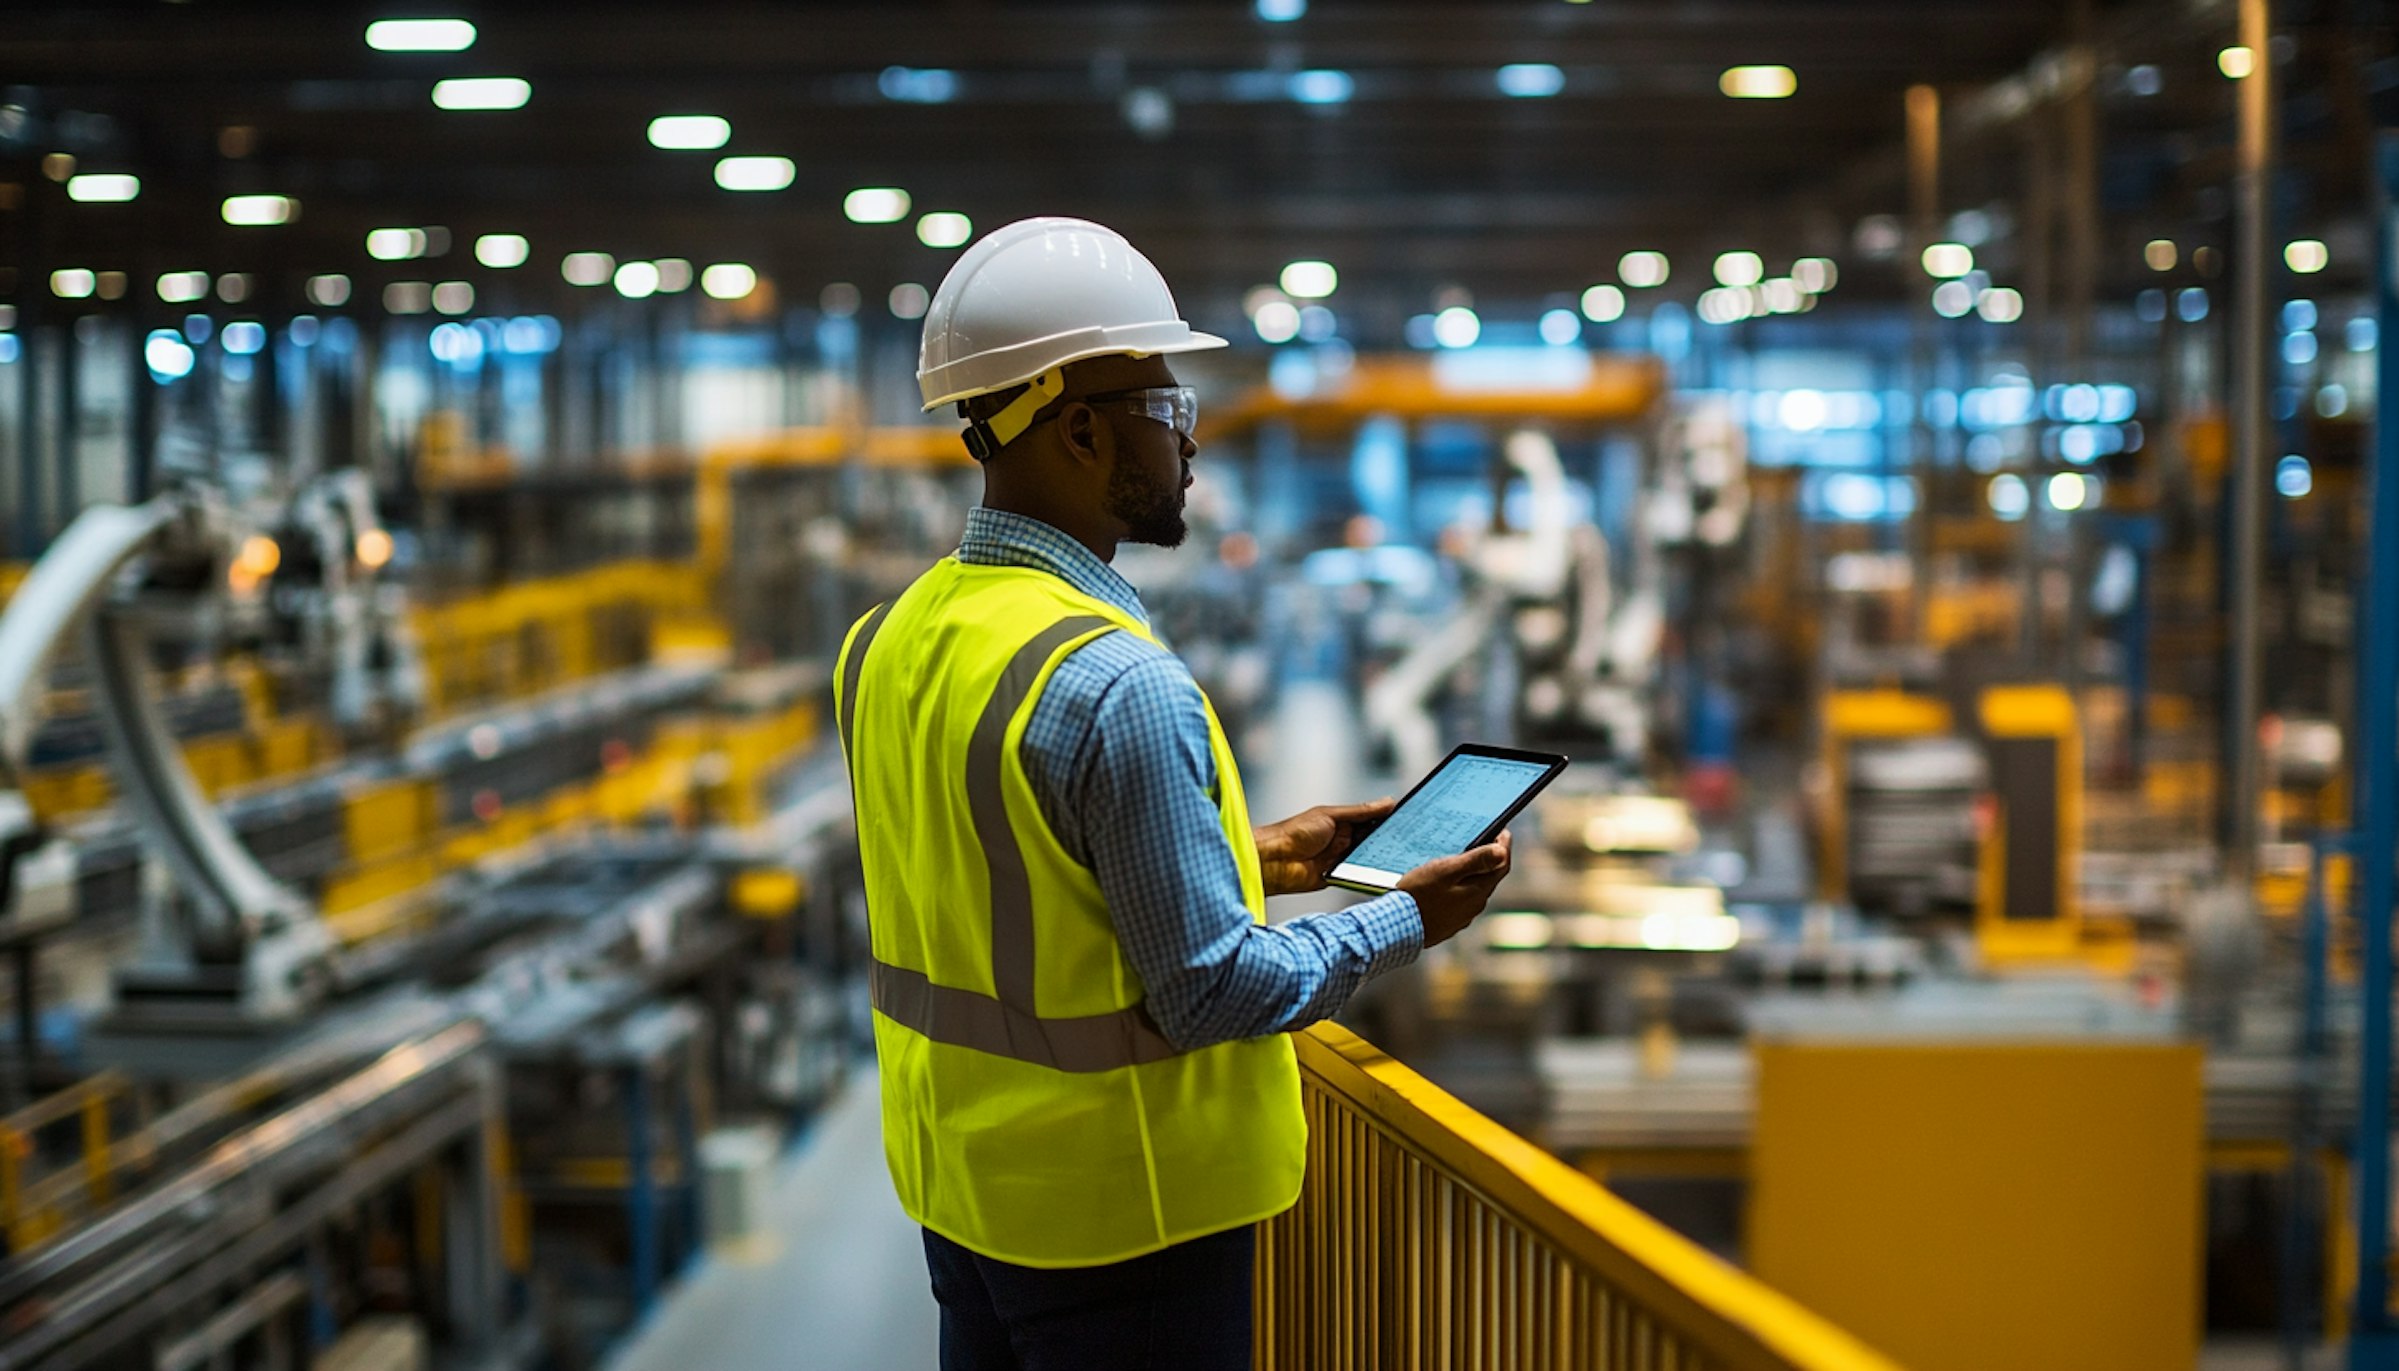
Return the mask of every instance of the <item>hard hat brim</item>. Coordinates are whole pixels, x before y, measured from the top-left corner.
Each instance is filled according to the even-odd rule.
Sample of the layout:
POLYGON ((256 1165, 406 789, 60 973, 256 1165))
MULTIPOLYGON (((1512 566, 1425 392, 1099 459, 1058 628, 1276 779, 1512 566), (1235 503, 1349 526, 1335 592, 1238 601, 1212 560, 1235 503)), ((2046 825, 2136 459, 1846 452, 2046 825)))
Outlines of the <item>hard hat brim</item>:
POLYGON ((1014 347, 976 354, 921 377, 924 413, 945 405, 1024 384, 1047 370, 1102 356, 1151 357, 1210 350, 1230 346, 1226 338, 1193 330, 1174 320, 1158 324, 1086 330, 1088 341, 1064 335, 1032 340, 1014 347), (988 381, 997 364, 1008 379, 988 381), (963 372, 980 373, 971 383, 963 372), (1013 353, 1018 364, 1007 365, 1013 353))

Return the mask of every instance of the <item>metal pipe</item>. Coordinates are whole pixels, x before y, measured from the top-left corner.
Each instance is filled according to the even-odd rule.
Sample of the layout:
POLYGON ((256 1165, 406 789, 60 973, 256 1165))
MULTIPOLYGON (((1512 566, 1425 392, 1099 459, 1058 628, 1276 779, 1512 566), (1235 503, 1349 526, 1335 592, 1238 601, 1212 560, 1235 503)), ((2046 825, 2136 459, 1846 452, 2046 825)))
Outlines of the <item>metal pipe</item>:
MULTIPOLYGON (((1934 436, 1922 397, 1932 390, 1935 360, 1934 325, 1921 305, 1912 311, 1910 380, 1918 396, 1910 429, 1910 466, 1917 493, 1907 532, 1909 553, 1914 572, 1910 598, 1911 642, 1925 642, 1932 576, 1934 509, 1934 436)), ((1928 84, 1910 86, 1905 94, 1909 184, 1911 253, 1921 253, 1939 234, 1939 203, 1941 107, 1939 92, 1928 84)), ((1916 280, 1903 264, 1903 276, 1916 280)))
POLYGON ((2389 1311, 2391 1089, 2394 902, 2399 895, 2399 621, 2399 420, 2389 399, 2399 392, 2399 284, 2399 129, 2380 132, 2375 149, 2380 191, 2376 293, 2381 345, 2376 360, 2380 396, 2368 489, 2366 572, 2359 626, 2356 771, 2359 823, 2357 838, 2362 1017, 2357 1126, 2352 1155, 2356 1171, 2356 1275, 2350 1351, 2352 1371, 2384 1371, 2399 1366, 2399 1336, 2389 1311))
POLYGON ((2268 437, 2266 336, 2269 325, 2266 293, 2273 131, 2272 119, 2271 0, 2240 0, 2240 38, 2254 56, 2250 74, 2238 83, 2239 155, 2235 186, 2237 229, 2236 296, 2232 322, 2234 331, 2235 435, 2230 504, 2232 535, 2230 668, 2227 707, 2227 876, 2244 893, 2254 881, 2259 835, 2260 748, 2257 728, 2262 705, 2260 582, 2263 564, 2263 491, 2268 437))

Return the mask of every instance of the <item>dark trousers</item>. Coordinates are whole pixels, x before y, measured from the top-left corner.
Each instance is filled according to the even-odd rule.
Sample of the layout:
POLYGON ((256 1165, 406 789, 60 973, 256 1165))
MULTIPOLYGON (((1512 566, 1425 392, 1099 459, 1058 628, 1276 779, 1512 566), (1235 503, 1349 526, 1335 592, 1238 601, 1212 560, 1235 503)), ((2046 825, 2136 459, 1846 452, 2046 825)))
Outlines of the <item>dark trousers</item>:
POLYGON ((1247 1225, 1119 1263, 1089 1268, 1036 1269, 985 1257, 927 1230, 924 1241, 933 1292, 941 1307, 941 1371, 1246 1371, 1250 1368, 1255 1227, 1247 1225))

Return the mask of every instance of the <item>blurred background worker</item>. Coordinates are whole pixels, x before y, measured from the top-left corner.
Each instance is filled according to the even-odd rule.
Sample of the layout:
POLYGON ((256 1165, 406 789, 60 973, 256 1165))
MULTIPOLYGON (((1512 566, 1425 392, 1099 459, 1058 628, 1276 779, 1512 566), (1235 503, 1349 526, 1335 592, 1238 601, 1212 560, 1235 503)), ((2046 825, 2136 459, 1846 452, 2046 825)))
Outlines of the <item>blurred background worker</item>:
POLYGON ((1251 1356, 1252 1225, 1291 1206, 1303 1179, 1306 1134, 1290 1032, 1333 1015, 1370 976, 1406 964, 1471 921, 1511 864, 1507 839, 1414 870, 1397 891, 1350 908, 1266 926, 1265 897, 1323 889, 1327 875, 1389 803, 1323 807, 1253 830, 1231 744, 1188 668, 1154 639, 1138 592, 1111 567, 1120 543, 1182 544, 1197 405, 1165 359, 1225 344, 1186 325, 1158 271, 1118 233, 1080 220, 1047 217, 999 228, 964 254, 931 301, 917 370, 926 410, 956 403, 986 486, 958 550, 850 631, 836 687, 860 833, 874 956, 870 975, 888 1162, 904 1208, 923 1228, 947 1368, 1246 1367, 1251 1356))

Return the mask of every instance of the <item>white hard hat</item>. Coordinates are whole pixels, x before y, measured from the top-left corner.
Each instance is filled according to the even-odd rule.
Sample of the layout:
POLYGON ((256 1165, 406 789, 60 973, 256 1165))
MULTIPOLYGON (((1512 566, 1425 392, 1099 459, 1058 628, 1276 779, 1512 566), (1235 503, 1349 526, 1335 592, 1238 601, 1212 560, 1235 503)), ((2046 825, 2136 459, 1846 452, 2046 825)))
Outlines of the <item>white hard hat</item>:
POLYGON ((972 244, 944 277, 926 315, 917 374, 925 410, 1042 379, 1052 398, 1061 383, 1046 374, 1071 362, 1107 355, 1165 355, 1227 346, 1224 339, 1195 331, 1180 316, 1166 282, 1151 262, 1118 233, 1095 223, 1065 217, 1040 217, 1009 223, 972 244))

